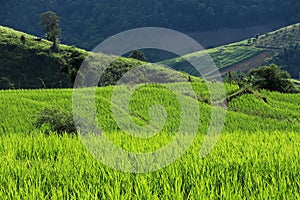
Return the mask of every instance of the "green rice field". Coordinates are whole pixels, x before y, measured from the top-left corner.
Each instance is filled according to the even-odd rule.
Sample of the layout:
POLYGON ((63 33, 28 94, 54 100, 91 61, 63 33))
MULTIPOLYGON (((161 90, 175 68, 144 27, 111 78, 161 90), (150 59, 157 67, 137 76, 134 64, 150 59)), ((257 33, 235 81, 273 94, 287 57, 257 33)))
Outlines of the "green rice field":
MULTIPOLYGON (((204 158, 199 157, 199 153, 209 125, 211 112, 211 106, 201 100, 209 98, 209 94, 204 83, 192 83, 196 97, 186 95, 187 101, 192 101, 198 103, 200 115, 197 134, 192 144, 178 160, 162 169, 153 172, 136 174, 118 171, 103 164, 93 157, 81 141, 80 136, 49 134, 45 134, 46 128, 35 128, 34 123, 38 114, 45 108, 55 107, 67 112, 72 112, 72 89, 12 90, 0 91, 0 195, 1 199, 300 199, 300 113, 300 94, 283 94, 275 92, 261 91, 267 102, 263 101, 254 95, 244 95, 229 102, 223 131, 212 151, 204 158)), ((114 87, 106 87, 97 89, 96 101, 97 115, 104 134, 118 146, 129 151, 142 152, 150 152, 159 149, 171 141, 180 123, 179 117, 181 113, 178 102, 170 90, 162 85, 144 85, 135 92, 130 102, 130 115, 135 123, 143 125, 150 122, 149 109, 153 104, 161 104, 169 114, 161 131, 152 138, 145 139, 129 137, 117 125, 111 113, 111 98, 114 87)), ((239 90, 237 86, 227 84, 226 89, 227 96, 239 90)), ((185 83, 174 83, 175 87, 182 87, 185 83)))

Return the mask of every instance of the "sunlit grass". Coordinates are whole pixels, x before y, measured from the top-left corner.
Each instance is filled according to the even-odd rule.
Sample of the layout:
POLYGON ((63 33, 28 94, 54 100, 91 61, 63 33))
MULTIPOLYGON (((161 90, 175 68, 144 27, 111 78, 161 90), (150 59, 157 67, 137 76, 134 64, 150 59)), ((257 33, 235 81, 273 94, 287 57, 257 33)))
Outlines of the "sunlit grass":
MULTIPOLYGON (((131 174, 118 171, 102 164, 89 153, 79 136, 70 136, 66 134, 61 136, 55 134, 45 135, 42 131, 32 126, 36 115, 45 108, 50 106, 66 110, 72 110, 72 89, 50 89, 48 90, 22 90, 0 91, 0 134, 0 196, 4 199, 269 199, 295 199, 300 198, 300 166, 299 152, 300 148, 299 121, 299 95, 295 94, 291 95, 265 91, 260 92, 268 99, 267 103, 251 95, 240 96, 229 103, 223 132, 209 155, 204 158, 199 158, 199 152, 209 125, 211 106, 188 94, 184 97, 189 101, 198 103, 200 112, 199 127, 195 138, 189 149, 175 162, 158 171, 142 174, 131 174)), ((147 153, 158 150, 174 139, 179 122, 177 117, 180 113, 180 109, 177 99, 166 86, 184 87, 186 83, 177 83, 169 85, 160 85, 154 84, 140 87, 134 94, 131 100, 131 115, 135 117, 137 123, 149 123, 149 107, 154 104, 162 104, 172 117, 168 118, 165 126, 160 133, 148 139, 137 138, 128 135, 119 129, 111 113, 111 99, 113 92, 114 86, 97 89, 97 96, 96 100, 99 120, 105 130, 103 133, 116 145, 125 150, 133 152, 147 153)), ((192 83, 196 96, 205 96, 210 95, 204 82, 192 83)), ((226 84, 226 93, 231 94, 238 90, 238 86, 226 84)))

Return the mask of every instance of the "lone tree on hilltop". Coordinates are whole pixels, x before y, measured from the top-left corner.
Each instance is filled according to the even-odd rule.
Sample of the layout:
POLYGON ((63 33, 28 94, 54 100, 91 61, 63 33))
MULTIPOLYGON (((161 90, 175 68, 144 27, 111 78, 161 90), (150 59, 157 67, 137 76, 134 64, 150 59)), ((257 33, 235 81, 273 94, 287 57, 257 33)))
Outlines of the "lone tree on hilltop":
POLYGON ((44 27, 45 32, 46 36, 46 39, 54 43, 53 44, 52 48, 57 49, 58 38, 59 38, 61 34, 61 30, 59 25, 60 19, 55 13, 51 11, 48 11, 41 14, 41 20, 40 25, 44 27))

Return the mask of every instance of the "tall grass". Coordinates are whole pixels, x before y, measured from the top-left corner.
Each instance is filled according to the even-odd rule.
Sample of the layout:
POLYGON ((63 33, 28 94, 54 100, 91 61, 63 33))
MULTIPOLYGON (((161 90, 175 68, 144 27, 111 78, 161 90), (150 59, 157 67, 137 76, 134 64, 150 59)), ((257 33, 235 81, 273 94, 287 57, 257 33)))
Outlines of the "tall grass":
POLYGON ((300 181, 299 160, 300 138, 298 133, 284 133, 280 132, 268 133, 258 132, 254 134, 238 133, 223 134, 212 152, 204 160, 198 157, 199 146, 204 138, 199 135, 187 153, 174 163, 162 170, 150 173, 137 175, 116 171, 101 164, 88 153, 78 138, 73 138, 69 136, 58 137, 53 135, 47 137, 42 134, 36 133, 30 136, 17 134, 0 136, 0 175, 0 194, 2 199, 63 199, 190 199, 295 199, 299 198, 300 181))
MULTIPOLYGON (((72 109, 72 90, 63 90, 22 90, 0 91, 0 196, 4 199, 295 199, 300 198, 300 161, 299 152, 300 148, 299 121, 299 95, 292 95, 261 91, 268 100, 268 104, 250 95, 242 96, 229 103, 224 130, 216 145, 208 156, 204 158, 199 158, 199 152, 209 123, 211 106, 207 103, 199 102, 200 116, 198 133, 193 143, 184 155, 178 160, 165 168, 155 172, 140 174, 133 174, 117 171, 102 164, 90 154, 83 144, 79 137, 66 135, 58 136, 54 134, 46 135, 41 130, 35 129, 32 125, 35 119, 35 115, 50 105, 65 110, 72 109)), ((173 136, 172 129, 178 126, 177 115, 180 109, 172 92, 162 86, 151 85, 142 87, 136 92, 131 101, 132 116, 138 116, 137 121, 142 118, 144 123, 149 121, 149 105, 160 103, 174 116, 167 120, 167 126, 155 137, 148 139, 138 139, 128 136, 119 130, 110 112, 110 99, 114 87, 101 88, 97 90, 96 104, 98 109, 98 115, 107 135, 112 142, 126 150, 134 152, 151 152, 169 143, 173 136)), ((204 83, 192 83, 197 96, 202 98, 191 97, 187 93, 187 98, 201 99, 209 94, 204 83)), ((239 87, 232 85, 226 85, 228 95, 234 93, 239 87)), ((173 86, 182 86, 180 82, 173 86)))

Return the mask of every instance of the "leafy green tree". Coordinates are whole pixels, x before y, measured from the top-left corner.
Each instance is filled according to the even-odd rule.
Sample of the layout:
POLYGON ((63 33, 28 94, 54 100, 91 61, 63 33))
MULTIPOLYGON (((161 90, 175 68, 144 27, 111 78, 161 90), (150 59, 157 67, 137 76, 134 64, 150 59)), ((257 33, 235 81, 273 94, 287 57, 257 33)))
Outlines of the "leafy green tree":
POLYGON ((131 58, 147 62, 148 60, 144 54, 141 50, 134 50, 129 56, 129 58, 131 58))
POLYGON ((59 25, 60 19, 55 13, 51 11, 48 11, 41 14, 41 20, 40 25, 44 27, 45 32, 46 36, 47 39, 53 42, 53 48, 57 48, 58 38, 59 38, 61 34, 61 30, 59 25))
POLYGON ((272 64, 268 66, 264 66, 260 68, 252 70, 247 74, 248 78, 253 86, 259 89, 266 89, 272 91, 277 91, 285 93, 294 93, 298 92, 298 90, 290 79, 290 75, 288 72, 284 71, 281 70, 280 67, 274 64, 272 64))

